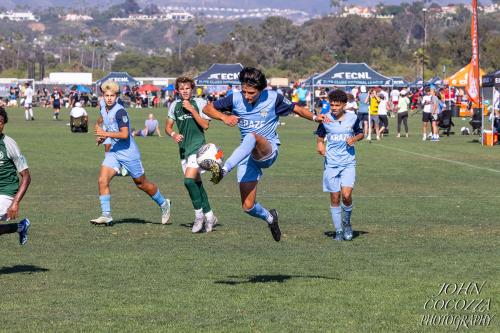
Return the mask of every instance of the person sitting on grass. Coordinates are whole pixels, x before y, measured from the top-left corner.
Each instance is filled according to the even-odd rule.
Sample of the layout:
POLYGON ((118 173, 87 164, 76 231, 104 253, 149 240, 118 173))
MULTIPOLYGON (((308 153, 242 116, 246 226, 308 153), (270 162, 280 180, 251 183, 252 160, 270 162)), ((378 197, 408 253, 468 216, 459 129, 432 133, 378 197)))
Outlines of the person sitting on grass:
POLYGON ((155 119, 153 114, 151 113, 150 113, 147 120, 145 121, 145 125, 144 129, 136 131, 132 130, 132 135, 135 136, 144 136, 142 137, 152 136, 156 133, 160 137, 162 137, 161 133, 160 133, 158 120, 155 119))

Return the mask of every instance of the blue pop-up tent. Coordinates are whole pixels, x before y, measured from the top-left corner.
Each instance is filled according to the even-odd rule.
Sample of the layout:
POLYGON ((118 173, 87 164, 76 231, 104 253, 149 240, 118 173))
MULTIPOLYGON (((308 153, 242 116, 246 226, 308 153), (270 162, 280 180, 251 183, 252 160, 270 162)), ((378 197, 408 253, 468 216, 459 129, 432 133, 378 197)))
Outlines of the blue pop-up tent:
POLYGON ((411 84, 402 77, 391 77, 391 78, 393 81, 393 87, 398 88, 402 88, 407 87, 411 84))
POLYGON ((365 63, 338 63, 326 71, 314 77, 314 85, 319 87, 324 86, 383 86, 387 87, 392 86, 392 79, 389 78, 377 72, 371 68, 365 63))
POLYGON ((423 82, 424 83, 422 78, 421 77, 417 77, 415 81, 414 81, 409 84, 410 88, 421 88, 423 86, 423 82))
POLYGON ((427 81, 426 85, 428 85, 441 86, 443 83, 442 79, 438 76, 436 76, 434 77, 428 81, 427 81))
POLYGON ((239 62, 235 64, 214 64, 209 67, 208 70, 202 73, 198 76, 194 78, 197 85, 224 85, 231 84, 236 85, 240 84, 238 76, 243 67, 239 62))
POLYGON ((102 83, 108 80, 111 80, 116 82, 120 85, 124 85, 133 86, 139 84, 139 81, 136 80, 130 75, 126 72, 110 72, 109 74, 97 81, 96 80, 96 85, 100 86, 102 83))

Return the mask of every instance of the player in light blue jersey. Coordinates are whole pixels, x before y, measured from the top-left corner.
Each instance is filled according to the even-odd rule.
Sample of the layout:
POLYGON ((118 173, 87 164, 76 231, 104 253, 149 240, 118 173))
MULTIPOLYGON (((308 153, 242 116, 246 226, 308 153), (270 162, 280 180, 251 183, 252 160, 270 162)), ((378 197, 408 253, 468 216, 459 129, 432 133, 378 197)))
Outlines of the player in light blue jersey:
POLYGON ((359 125, 360 121, 355 114, 345 112, 344 108, 347 102, 347 96, 345 92, 341 90, 335 90, 329 93, 329 98, 331 109, 331 113, 326 116, 330 119, 330 123, 325 121, 319 125, 316 132, 317 136, 317 149, 318 153, 325 157, 324 165, 323 184, 323 191, 330 193, 331 206, 330 210, 335 231, 334 239, 339 241, 344 240, 351 240, 353 235, 350 219, 352 211, 352 193, 355 181, 355 168, 356 164, 354 144, 365 137, 359 125))
POLYGON ((91 220, 91 223, 98 224, 110 225, 114 222, 111 216, 110 193, 110 182, 120 168, 123 167, 127 170, 137 187, 148 194, 160 207, 162 212, 162 217, 161 222, 167 225, 170 215, 170 200, 164 198, 157 186, 146 178, 142 164, 139 150, 131 134, 129 118, 127 113, 123 106, 117 102, 119 87, 117 83, 112 81, 105 81, 101 87, 105 103, 101 107, 101 116, 98 120, 95 126, 95 133, 98 145, 104 142, 111 144, 110 151, 106 153, 100 169, 98 184, 99 186, 99 198, 101 203, 102 215, 98 218, 91 220))
POLYGON ((242 85, 242 90, 205 106, 203 111, 209 118, 221 120, 228 126, 238 126, 241 133, 241 142, 239 147, 233 152, 224 165, 214 164, 212 168, 212 182, 217 183, 234 168, 237 167, 237 173, 243 210, 248 214, 266 221, 275 241, 280 241, 281 233, 278 223, 278 214, 275 209, 268 210, 256 201, 257 185, 262 175, 262 169, 270 167, 278 158, 278 147, 280 143, 276 130, 279 123, 279 116, 284 116, 293 112, 306 119, 318 122, 323 121, 324 115, 313 115, 307 108, 296 105, 292 103, 284 97, 271 90, 265 90, 267 83, 265 75, 260 71, 254 68, 246 67, 239 73, 239 80, 242 85), (224 114, 220 111, 231 111, 231 115, 224 114))

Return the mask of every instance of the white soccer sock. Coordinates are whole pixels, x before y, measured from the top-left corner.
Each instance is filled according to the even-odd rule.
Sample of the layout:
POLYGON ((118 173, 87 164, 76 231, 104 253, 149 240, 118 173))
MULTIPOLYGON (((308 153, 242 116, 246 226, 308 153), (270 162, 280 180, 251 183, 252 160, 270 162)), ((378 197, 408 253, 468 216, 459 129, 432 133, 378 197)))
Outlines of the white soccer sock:
POLYGON ((28 120, 29 120, 29 111, 25 109, 25 119, 28 120))
POLYGON ((198 219, 202 219, 204 216, 203 211, 201 208, 197 210, 195 210, 195 218, 198 219))
POLYGON ((215 217, 212 211, 208 211, 210 212, 205 213, 205 216, 208 221, 213 221, 213 220, 215 217))

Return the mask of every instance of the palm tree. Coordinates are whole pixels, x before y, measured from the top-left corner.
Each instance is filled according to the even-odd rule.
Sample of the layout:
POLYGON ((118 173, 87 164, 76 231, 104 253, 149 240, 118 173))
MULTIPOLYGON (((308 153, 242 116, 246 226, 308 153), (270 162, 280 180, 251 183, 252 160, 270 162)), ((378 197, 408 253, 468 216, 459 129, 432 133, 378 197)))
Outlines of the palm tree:
POLYGON ((180 62, 182 58, 182 36, 185 34, 184 29, 180 28, 177 29, 177 34, 179 37, 179 51, 178 56, 180 62))
POLYGON ((196 29, 195 33, 198 38, 198 45, 201 44, 202 40, 206 34, 207 32, 206 27, 202 24, 198 24, 197 26, 196 24, 196 29))

